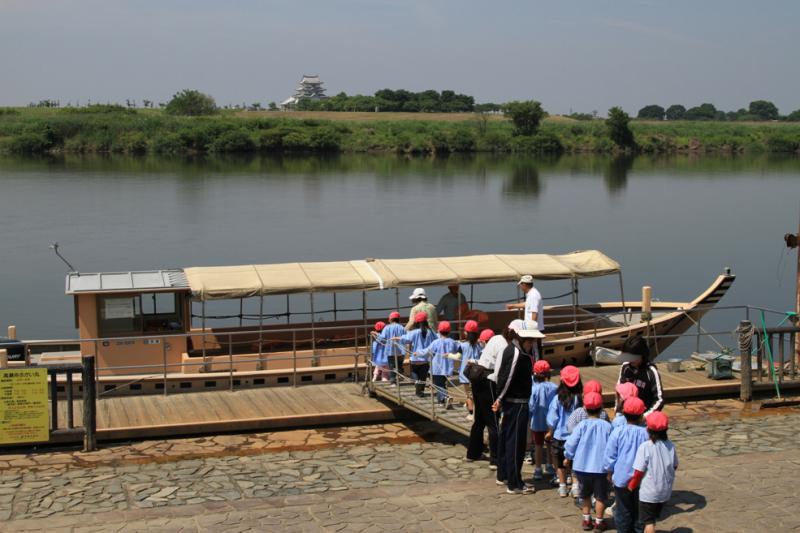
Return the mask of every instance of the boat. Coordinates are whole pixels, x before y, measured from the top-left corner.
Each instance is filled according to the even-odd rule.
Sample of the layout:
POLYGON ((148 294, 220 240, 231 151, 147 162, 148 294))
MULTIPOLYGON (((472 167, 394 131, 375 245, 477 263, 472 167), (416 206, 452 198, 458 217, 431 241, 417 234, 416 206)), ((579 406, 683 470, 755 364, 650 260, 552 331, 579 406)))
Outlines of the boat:
MULTIPOLYGON (((74 298, 80 349, 73 352, 50 353, 33 362, 45 363, 95 355, 102 392, 137 393, 202 390, 253 386, 301 384, 359 379, 368 365, 372 325, 396 308, 407 318, 406 292, 417 287, 469 286, 470 304, 476 305, 475 291, 485 284, 507 283, 512 291, 521 275, 532 274, 540 290, 545 282, 566 280, 570 287, 571 304, 545 306, 546 328, 542 348, 544 357, 556 368, 569 364, 582 365, 592 364, 591 351, 596 347, 618 350, 629 336, 643 335, 656 353, 660 353, 720 300, 736 278, 728 271, 718 276, 704 292, 690 302, 658 302, 627 301, 624 297, 621 268, 617 262, 596 249, 558 255, 538 254, 504 254, 408 259, 382 259, 205 267, 131 272, 69 273, 66 278, 66 293, 74 298), (579 303, 578 282, 599 276, 619 276, 620 298, 615 302, 579 303), (360 292, 359 318, 339 319, 348 310, 336 308, 336 294, 360 292), (240 311, 223 317, 206 312, 208 302, 226 299, 240 311), (333 299, 333 320, 320 321, 319 314, 332 312, 318 307, 323 294, 333 299), (308 304, 300 309, 290 309, 290 295, 306 295, 308 304), (285 301, 285 312, 265 313, 265 301, 274 306, 285 301), (209 322, 225 317, 239 324, 212 327, 209 322), (383 307, 369 306, 376 293, 382 294, 383 307), (259 313, 244 313, 245 302, 259 313), (394 296, 392 305, 385 305, 386 296, 394 296)), ((521 316, 521 310, 505 302, 492 302, 494 309, 481 309, 482 327, 499 332, 512 320, 521 316)), ((518 293, 511 303, 520 302, 523 296, 518 293)), ((461 316, 455 326, 460 332, 461 316)))

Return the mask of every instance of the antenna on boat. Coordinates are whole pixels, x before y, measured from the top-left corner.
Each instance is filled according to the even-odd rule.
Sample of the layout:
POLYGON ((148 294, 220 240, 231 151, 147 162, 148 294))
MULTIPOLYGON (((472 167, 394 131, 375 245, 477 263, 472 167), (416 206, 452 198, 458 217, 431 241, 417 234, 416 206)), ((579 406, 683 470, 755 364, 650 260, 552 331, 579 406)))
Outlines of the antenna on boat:
POLYGON ((59 246, 58 242, 53 242, 48 248, 52 249, 59 259, 65 263, 69 268, 71 272, 77 272, 77 271, 72 264, 68 262, 66 258, 59 253, 59 246))

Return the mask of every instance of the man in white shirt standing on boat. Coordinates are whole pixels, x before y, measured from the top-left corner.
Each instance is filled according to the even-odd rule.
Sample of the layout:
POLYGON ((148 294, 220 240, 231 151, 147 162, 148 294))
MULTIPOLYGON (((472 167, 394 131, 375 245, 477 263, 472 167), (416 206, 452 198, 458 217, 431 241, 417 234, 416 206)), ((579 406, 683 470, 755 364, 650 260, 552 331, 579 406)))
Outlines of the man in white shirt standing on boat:
MULTIPOLYGON (((541 294, 533 285, 533 277, 530 275, 523 275, 518 283, 521 291, 525 294, 524 313, 523 320, 536 322, 539 331, 544 331, 545 327, 544 323, 543 304, 543 300, 541 294)), ((506 309, 516 309, 523 308, 522 304, 508 304, 506 309)))
MULTIPOLYGON (((520 304, 508 304, 506 309, 518 309, 522 307, 524 311, 522 320, 530 322, 534 322, 538 331, 543 332, 545 331, 543 308, 543 300, 541 294, 533 285, 533 277, 530 275, 523 275, 518 282, 520 289, 525 295, 525 300, 524 307, 520 304)), ((536 339, 537 354, 540 358, 542 353, 541 339, 536 339)))

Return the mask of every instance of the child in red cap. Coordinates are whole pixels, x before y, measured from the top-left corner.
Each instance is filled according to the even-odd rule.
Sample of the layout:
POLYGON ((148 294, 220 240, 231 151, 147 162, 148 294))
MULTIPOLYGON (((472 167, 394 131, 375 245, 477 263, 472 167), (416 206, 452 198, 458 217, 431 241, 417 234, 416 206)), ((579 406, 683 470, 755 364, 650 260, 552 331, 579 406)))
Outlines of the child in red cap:
POLYGON ((660 411, 653 411, 647 417, 646 421, 649 439, 639 446, 634 462, 634 474, 628 485, 628 489, 632 491, 639 487, 639 502, 638 506, 639 522, 644 525, 644 533, 655 533, 655 524, 665 504, 670 499, 676 471, 678 467, 678 459, 674 444, 668 438, 667 431, 670 424, 667 415, 660 411))
POLYGON ((411 366, 411 376, 415 383, 415 394, 419 397, 423 397, 427 378, 430 367, 428 355, 428 348, 436 339, 436 334, 430 329, 428 316, 425 311, 421 311, 414 314, 412 317, 415 329, 407 332, 401 339, 401 344, 405 346, 410 355, 409 359, 411 366))
POLYGON ((548 428, 547 423, 547 413, 550 404, 557 392, 557 386, 550 381, 551 367, 547 360, 537 360, 533 368, 534 372, 531 396, 529 403, 531 439, 534 445, 534 460, 535 464, 533 480, 541 480, 543 476, 542 467, 545 436, 548 428))
MULTIPOLYGON (((646 409, 643 401, 635 396, 630 396, 625 399, 622 412, 615 418, 615 422, 622 420, 624 424, 612 424, 613 429, 606 446, 604 458, 604 470, 610 473, 615 494, 614 515, 614 523, 618 533, 630 533, 641 532, 638 522, 638 490, 628 490, 628 484, 634 473, 633 465, 639 446, 648 439, 647 431, 642 425, 642 416, 646 409)), ((633 384, 625 383, 631 386, 636 389, 633 384)))
POLYGON ((404 327, 400 322, 400 312, 394 311, 389 314, 389 322, 381 333, 380 339, 384 343, 384 347, 387 357, 387 363, 390 380, 393 384, 398 379, 397 375, 403 375, 404 347, 401 343, 401 339, 406 332, 404 327))
POLYGON ((570 434, 567 428, 567 420, 574 410, 582 405, 582 397, 583 387, 580 376, 580 372, 577 367, 570 365, 563 368, 560 373, 560 383, 558 387, 556 396, 552 399, 548 409, 547 419, 548 431, 544 439, 550 443, 553 464, 556 466, 560 497, 567 497, 569 493, 567 486, 567 471, 564 465, 564 446, 570 434))
POLYGON ((449 356, 458 350, 458 345, 454 339, 450 338, 451 326, 448 321, 440 321, 437 328, 439 335, 428 347, 426 351, 427 355, 431 358, 431 368, 432 382, 436 389, 436 396, 440 404, 446 404, 448 409, 451 407, 451 399, 447 391, 448 385, 448 378, 453 375, 454 369, 454 360, 449 356))
POLYGON ((374 367, 373 381, 388 381, 389 375, 389 371, 387 361, 387 356, 385 348, 385 344, 381 339, 380 335, 386 324, 379 320, 375 325, 371 335, 373 339, 372 346, 372 363, 374 367))
POLYGON ((603 464, 605 450, 611 430, 611 424, 599 416, 603 409, 602 396, 597 392, 588 392, 583 395, 583 405, 589 417, 579 423, 569 437, 564 447, 565 467, 571 467, 579 482, 583 516, 582 528, 586 531, 602 532, 606 529, 603 517, 608 496, 608 479, 603 464), (595 519, 593 524, 591 517, 591 496, 595 497, 595 519))
POLYGON ((467 339, 456 346, 461 355, 459 365, 459 382, 463 388, 465 397, 465 406, 468 412, 467 421, 473 421, 474 417, 473 413, 474 407, 470 382, 464 372, 469 364, 475 364, 479 360, 482 350, 482 346, 479 341, 479 326, 477 322, 473 320, 468 320, 463 327, 466 334, 467 339))
MULTIPOLYGON (((567 421, 567 429, 570 434, 580 422, 588 418, 585 407, 579 407, 572 412, 567 421)), ((584 395, 591 392, 595 392, 602 395, 602 386, 599 381, 593 380, 585 382, 583 389, 584 395)), ((604 420, 609 421, 607 414, 603 409, 600 414, 600 418, 604 420)))

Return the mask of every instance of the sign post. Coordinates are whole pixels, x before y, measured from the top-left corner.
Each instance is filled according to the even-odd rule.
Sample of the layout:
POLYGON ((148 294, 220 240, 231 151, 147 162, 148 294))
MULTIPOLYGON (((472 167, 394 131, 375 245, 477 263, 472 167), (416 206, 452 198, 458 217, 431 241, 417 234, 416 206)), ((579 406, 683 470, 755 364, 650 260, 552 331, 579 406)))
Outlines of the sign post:
POLYGON ((45 368, 0 369, 0 444, 16 444, 36 442, 47 442, 49 438, 49 425, 47 371, 45 368))

